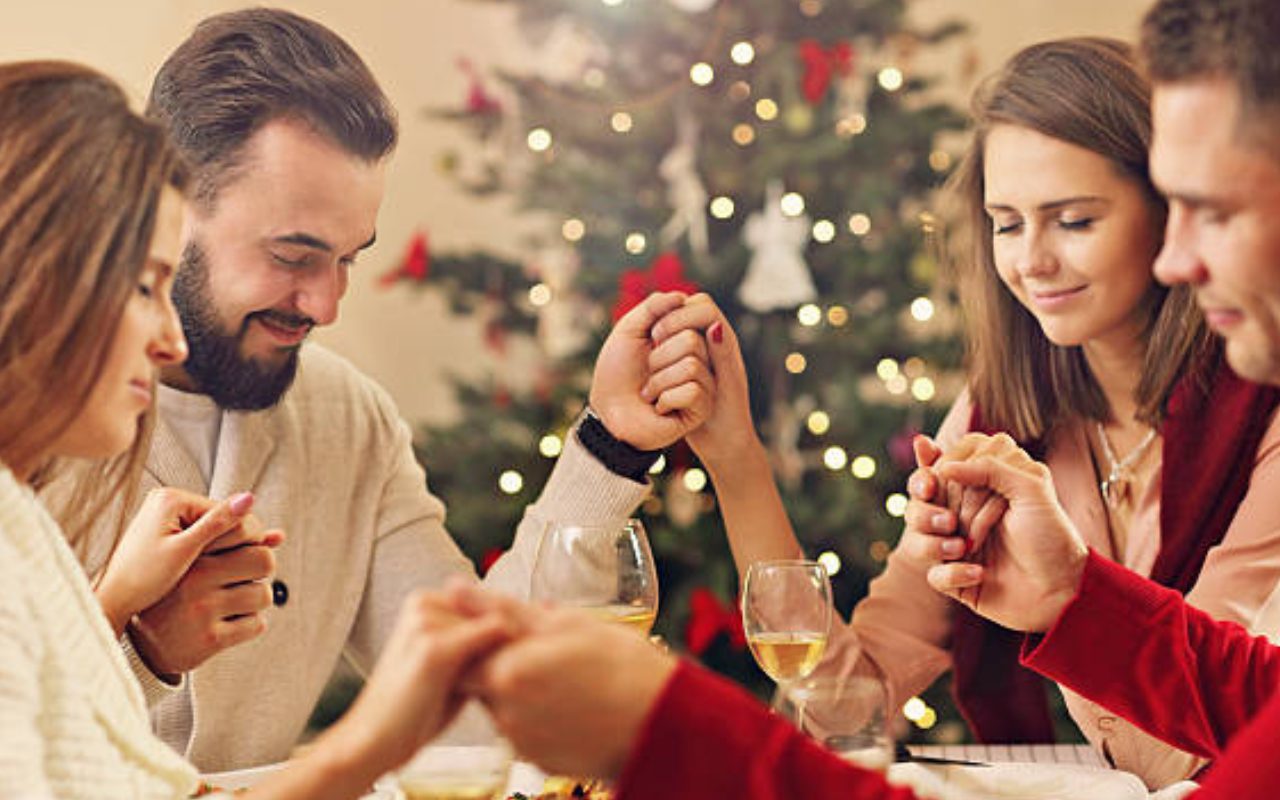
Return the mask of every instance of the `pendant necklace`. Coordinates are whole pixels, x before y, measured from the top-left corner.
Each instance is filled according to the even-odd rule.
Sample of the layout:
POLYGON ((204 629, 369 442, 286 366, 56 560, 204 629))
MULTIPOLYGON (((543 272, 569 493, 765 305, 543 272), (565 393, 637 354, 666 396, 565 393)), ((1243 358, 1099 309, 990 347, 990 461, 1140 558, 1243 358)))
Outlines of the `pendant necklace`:
POLYGON ((1132 469, 1141 459, 1154 441, 1156 436, 1156 429, 1150 429, 1141 441, 1122 459, 1117 458, 1102 423, 1095 423, 1107 464, 1108 474, 1099 484, 1102 496, 1108 505, 1114 509, 1129 494, 1129 486, 1133 479, 1132 469))

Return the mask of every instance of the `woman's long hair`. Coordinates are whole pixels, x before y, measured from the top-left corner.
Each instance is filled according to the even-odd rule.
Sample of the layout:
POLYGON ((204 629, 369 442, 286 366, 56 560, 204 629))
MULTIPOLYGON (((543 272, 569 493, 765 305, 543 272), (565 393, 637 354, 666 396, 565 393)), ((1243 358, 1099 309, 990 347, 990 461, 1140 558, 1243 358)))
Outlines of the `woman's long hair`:
MULTIPOLYGON (((86 67, 65 62, 37 61, 0 65, 0 463, 31 475, 37 487, 52 462, 51 448, 83 410, 109 354, 119 322, 149 254, 162 190, 167 186, 185 188, 185 171, 161 127, 131 111, 125 95, 113 81, 86 67)), ((73 512, 85 519, 119 493, 132 491, 149 444, 150 415, 146 416, 132 449, 93 471, 93 478, 77 489, 73 512)))
MULTIPOLYGON (((1148 175, 1148 152, 1151 139, 1150 85, 1139 71, 1132 48, 1121 41, 1089 37, 1047 41, 1021 50, 975 93, 972 110, 974 125, 972 144, 946 186, 945 260, 958 288, 965 321, 970 393, 988 425, 1008 431, 1022 442, 1042 439, 1064 422, 1081 418, 1110 421, 1111 410, 1079 346, 1062 347, 1049 341, 1035 318, 1013 295, 997 275, 992 248, 992 224, 984 208, 984 153, 988 132, 1001 123, 1022 127, 1094 152, 1110 161, 1118 171, 1142 189, 1152 210, 1153 224, 1163 227, 1167 206, 1148 175)), ((1201 378, 1215 345, 1188 286, 1168 288, 1154 284, 1144 304, 1151 311, 1143 331, 1144 361, 1136 395, 1139 419, 1154 426, 1162 420, 1169 395, 1185 373, 1201 378)))

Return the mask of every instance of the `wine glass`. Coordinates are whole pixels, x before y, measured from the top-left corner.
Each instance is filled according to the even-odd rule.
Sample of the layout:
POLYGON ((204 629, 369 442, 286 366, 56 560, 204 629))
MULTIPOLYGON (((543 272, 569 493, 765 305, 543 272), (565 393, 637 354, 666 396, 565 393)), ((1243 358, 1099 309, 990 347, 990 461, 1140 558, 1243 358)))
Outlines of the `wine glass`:
POLYGON ((882 677, 875 674, 850 674, 846 675, 812 675, 779 687, 773 702, 774 710, 794 723, 796 727, 839 756, 866 769, 885 772, 894 761, 894 745, 889 729, 890 714, 887 688, 882 677))
POLYGON ((538 548, 531 578, 531 598, 580 608, 608 621, 626 625, 647 636, 657 615, 659 599, 657 576, 652 554, 643 525, 636 519, 630 519, 621 524, 608 526, 569 524, 560 524, 545 534, 538 548))
POLYGON ((395 772, 393 786, 399 789, 405 800, 499 800, 504 797, 513 755, 512 747, 503 739, 492 734, 491 725, 476 723, 489 717, 481 705, 473 700, 464 705, 457 718, 431 743, 425 746, 395 772))
POLYGON ((826 569, 819 562, 798 560, 760 561, 751 565, 745 578, 741 600, 744 628, 749 646, 760 668, 778 684, 786 684, 809 675, 819 663, 825 650, 832 612, 831 591, 826 569))

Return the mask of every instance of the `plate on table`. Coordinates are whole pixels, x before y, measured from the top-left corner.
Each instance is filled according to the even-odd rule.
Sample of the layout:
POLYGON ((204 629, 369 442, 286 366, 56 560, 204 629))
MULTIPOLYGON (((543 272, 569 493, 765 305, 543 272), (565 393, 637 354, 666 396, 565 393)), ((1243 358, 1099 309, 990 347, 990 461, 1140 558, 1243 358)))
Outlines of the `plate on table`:
MULTIPOLYGON (((202 774, 201 780, 219 790, 232 791, 250 788, 258 784, 272 774, 281 770, 285 765, 280 763, 258 767, 225 772, 202 774)), ((365 796, 361 800, 401 800, 401 795, 394 789, 376 788, 365 796)))
POLYGON ((910 786, 923 796, 940 800, 995 800, 999 798, 1017 798, 1021 800, 1076 800, 1087 797, 1093 800, 1146 800, 1149 796, 1145 786, 1137 776, 1121 771, 1074 764, 996 763, 980 767, 922 765, 915 763, 899 763, 890 768, 888 778, 892 783, 910 786))

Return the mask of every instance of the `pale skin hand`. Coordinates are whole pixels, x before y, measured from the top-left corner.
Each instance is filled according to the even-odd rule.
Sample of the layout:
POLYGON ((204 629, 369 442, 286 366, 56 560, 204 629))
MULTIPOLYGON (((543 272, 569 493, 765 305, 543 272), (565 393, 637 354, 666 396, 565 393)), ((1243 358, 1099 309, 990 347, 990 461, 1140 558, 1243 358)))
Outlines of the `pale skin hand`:
POLYGON ((706 351, 700 340, 687 340, 671 345, 662 352, 668 360, 667 375, 672 378, 662 391, 649 398, 641 397, 641 391, 650 377, 650 359, 656 348, 651 332, 656 322, 685 302, 684 294, 671 292, 651 295, 619 320, 603 346, 596 362, 589 398, 590 405, 613 436, 641 450, 657 450, 672 444, 702 424, 711 409, 715 386, 707 365, 706 351))
POLYGON ((407 599, 376 667, 356 701, 343 718, 318 739, 314 747, 287 768, 245 794, 254 800, 276 799, 335 800, 360 797, 379 775, 405 762, 455 717, 465 698, 458 690, 461 676, 488 653, 512 636, 508 619, 498 614, 484 614, 464 620, 438 593, 419 592, 407 599))
MULTIPOLYGON (((934 468, 942 479, 967 487, 984 487, 1003 497, 1008 505, 999 522, 987 532, 972 536, 972 560, 934 564, 926 575, 933 588, 967 605, 977 613, 1011 629, 1035 632, 1047 631, 1077 593, 1089 550, 1058 503, 1048 468, 1032 459, 1004 434, 992 437, 971 433, 934 468)), ((923 520, 945 509, 915 500, 915 513, 923 520)))
POLYGON ((153 673, 172 681, 179 675, 194 669, 219 652, 257 637, 266 630, 265 614, 272 602, 270 582, 275 573, 274 549, 284 541, 284 533, 278 530, 262 531, 260 523, 251 518, 249 526, 235 529, 211 542, 159 599, 136 614, 127 628, 134 646, 153 673))
POLYGON ((702 342, 709 357, 715 383, 714 400, 703 425, 689 433, 686 439, 707 469, 715 486, 734 559, 741 576, 755 561, 798 558, 802 553, 779 495, 765 451, 757 435, 751 416, 747 376, 736 334, 714 302, 705 293, 689 297, 684 305, 669 312, 654 325, 653 336, 656 345, 651 363, 652 375, 641 394, 646 397, 654 397, 671 383, 669 349, 681 343, 702 342))
POLYGON ((500 732, 508 738, 520 755, 552 773, 605 778, 616 777, 622 769, 647 716, 676 667, 677 661, 632 631, 568 609, 537 608, 469 586, 455 585, 448 591, 456 609, 467 616, 500 613, 520 635, 488 657, 465 681, 468 691, 478 696, 488 707, 500 732))
POLYGON ((118 543, 94 590, 116 634, 120 635, 132 617, 158 602, 174 588, 201 554, 211 548, 228 547, 263 539, 261 523, 249 512, 252 505, 252 495, 239 495, 221 502, 178 489, 162 488, 150 492, 118 543))
MULTIPOLYGON (((984 487, 967 487, 939 481, 932 467, 942 458, 943 452, 933 440, 925 436, 916 436, 912 443, 918 467, 908 479, 909 504, 905 516, 904 531, 896 550, 918 564, 931 564, 935 562, 962 558, 970 552, 974 542, 983 540, 1003 515, 1007 505, 1003 497, 984 487), (940 496, 944 502, 937 505, 930 503, 940 496)), ((966 439, 950 457, 954 460, 973 448, 974 443, 966 439)))

